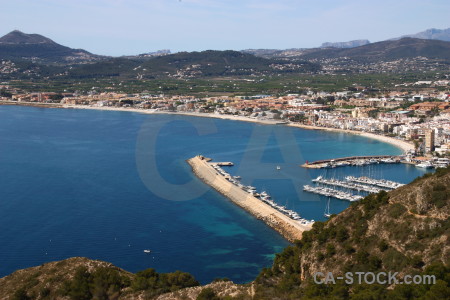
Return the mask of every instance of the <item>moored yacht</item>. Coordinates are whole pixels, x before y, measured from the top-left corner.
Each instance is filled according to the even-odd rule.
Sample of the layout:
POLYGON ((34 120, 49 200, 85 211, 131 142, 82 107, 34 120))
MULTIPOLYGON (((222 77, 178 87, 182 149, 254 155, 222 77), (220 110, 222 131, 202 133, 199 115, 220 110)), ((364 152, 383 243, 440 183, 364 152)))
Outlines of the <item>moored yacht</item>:
POLYGON ((429 169, 434 168, 434 166, 430 163, 432 162, 427 161, 425 162, 423 162, 416 165, 416 167, 420 168, 429 169))

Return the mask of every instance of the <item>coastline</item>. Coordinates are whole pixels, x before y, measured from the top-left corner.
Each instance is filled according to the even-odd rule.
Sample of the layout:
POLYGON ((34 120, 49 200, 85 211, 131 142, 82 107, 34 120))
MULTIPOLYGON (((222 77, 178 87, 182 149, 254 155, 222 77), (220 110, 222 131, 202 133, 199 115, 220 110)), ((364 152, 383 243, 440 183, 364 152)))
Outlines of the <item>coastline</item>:
MULTIPOLYGON (((181 115, 229 120, 240 121, 269 125, 280 125, 278 121, 272 120, 256 119, 247 117, 231 115, 226 115, 210 113, 184 112, 174 112, 145 109, 130 108, 102 107, 82 105, 52 104, 20 103, 10 101, 6 102, 0 101, 0 105, 15 105, 40 107, 57 108, 80 109, 87 109, 107 111, 111 111, 132 112, 146 114, 162 114, 181 115)), ((365 132, 350 130, 326 127, 290 123, 281 125, 286 126, 294 127, 309 130, 319 130, 358 135, 390 144, 400 149, 404 152, 407 152, 414 149, 414 145, 408 142, 391 137, 365 132)))
POLYGON ((373 133, 342 129, 314 126, 310 125, 294 124, 289 124, 288 126, 294 127, 311 130, 320 130, 334 132, 338 132, 358 135, 372 139, 378 140, 395 146, 405 152, 410 150, 414 150, 414 145, 405 141, 401 140, 391 137, 375 134, 373 133))
POLYGON ((289 241, 293 242, 302 238, 302 233, 311 229, 313 225, 307 225, 301 224, 278 211, 255 197, 249 193, 241 189, 229 181, 223 176, 217 173, 217 171, 208 163, 207 159, 201 156, 197 156, 188 160, 187 161, 192 168, 194 174, 206 184, 213 188, 231 201, 251 214, 258 219, 261 220, 279 233, 289 241))
MULTIPOLYGON (((120 108, 98 107, 94 107, 90 106, 86 107, 82 105, 68 105, 62 107, 67 108, 96 109, 101 110, 128 111, 149 114, 164 114, 183 115, 197 117, 214 118, 228 120, 241 121, 269 125, 276 125, 280 126, 279 121, 258 119, 240 116, 230 115, 225 115, 210 113, 182 112, 170 112, 151 110, 147 110, 131 108, 120 108)), ((358 135, 390 144, 400 149, 404 152, 408 152, 410 150, 414 150, 414 145, 405 141, 390 137, 367 132, 325 127, 290 123, 281 125, 286 126, 294 127, 309 130, 320 130, 358 135)))

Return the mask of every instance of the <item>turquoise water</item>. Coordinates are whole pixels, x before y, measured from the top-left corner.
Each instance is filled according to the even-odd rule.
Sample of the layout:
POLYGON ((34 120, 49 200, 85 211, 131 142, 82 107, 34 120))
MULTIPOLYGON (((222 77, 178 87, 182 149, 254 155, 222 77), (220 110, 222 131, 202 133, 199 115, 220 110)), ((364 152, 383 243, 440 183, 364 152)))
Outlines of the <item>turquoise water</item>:
MULTIPOLYGON (((105 260, 132 272, 152 267, 161 272, 181 270, 191 273, 204 284, 218 277, 227 277, 237 282, 246 282, 255 278, 261 268, 271 264, 274 254, 289 244, 275 232, 237 207, 195 178, 185 160, 200 153, 219 161, 233 161, 236 165, 227 169, 232 173, 242 175, 242 181, 268 191, 277 201, 295 210, 308 219, 322 220, 327 198, 305 193, 300 188, 318 175, 339 177, 351 174, 386 178, 407 183, 425 171, 406 165, 382 165, 363 167, 350 167, 328 170, 306 170, 297 166, 305 161, 352 155, 379 154, 400 154, 399 150, 393 146, 358 136, 338 133, 313 131, 224 120, 170 115, 147 115, 125 112, 36 108, 28 107, 0 106, 0 277, 19 269, 74 256, 105 260), (152 249, 152 254, 143 253, 143 249, 152 249), (283 169, 276 171, 275 165, 280 165, 283 169)), ((336 213, 346 208, 349 202, 331 200, 331 212, 336 213)))

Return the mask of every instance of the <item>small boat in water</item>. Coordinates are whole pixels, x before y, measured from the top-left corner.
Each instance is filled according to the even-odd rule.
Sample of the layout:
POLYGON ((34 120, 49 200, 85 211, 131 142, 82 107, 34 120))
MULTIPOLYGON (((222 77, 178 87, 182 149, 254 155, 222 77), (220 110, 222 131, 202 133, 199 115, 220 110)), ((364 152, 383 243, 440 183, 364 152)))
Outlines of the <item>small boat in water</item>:
POLYGON ((282 168, 279 166, 277 166, 276 169, 279 170, 282 168))
POLYGON ((327 219, 328 218, 331 216, 330 211, 330 198, 329 196, 328 200, 324 215, 327 219))
POLYGON ((147 249, 143 250, 144 253, 151 253, 151 250, 147 249))

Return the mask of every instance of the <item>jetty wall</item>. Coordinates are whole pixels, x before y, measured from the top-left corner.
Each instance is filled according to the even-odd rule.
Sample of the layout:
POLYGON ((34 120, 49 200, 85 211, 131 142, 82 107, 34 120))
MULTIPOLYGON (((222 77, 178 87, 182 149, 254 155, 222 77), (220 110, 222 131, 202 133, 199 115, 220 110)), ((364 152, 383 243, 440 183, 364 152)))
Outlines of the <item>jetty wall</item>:
POLYGON ((201 156, 197 156, 187 161, 193 169, 194 174, 204 182, 216 190, 237 205, 244 209, 258 219, 259 219, 278 232, 288 240, 292 242, 301 239, 303 232, 311 229, 311 225, 304 225, 292 219, 248 193, 229 181, 214 169, 208 161, 208 159, 201 156))

